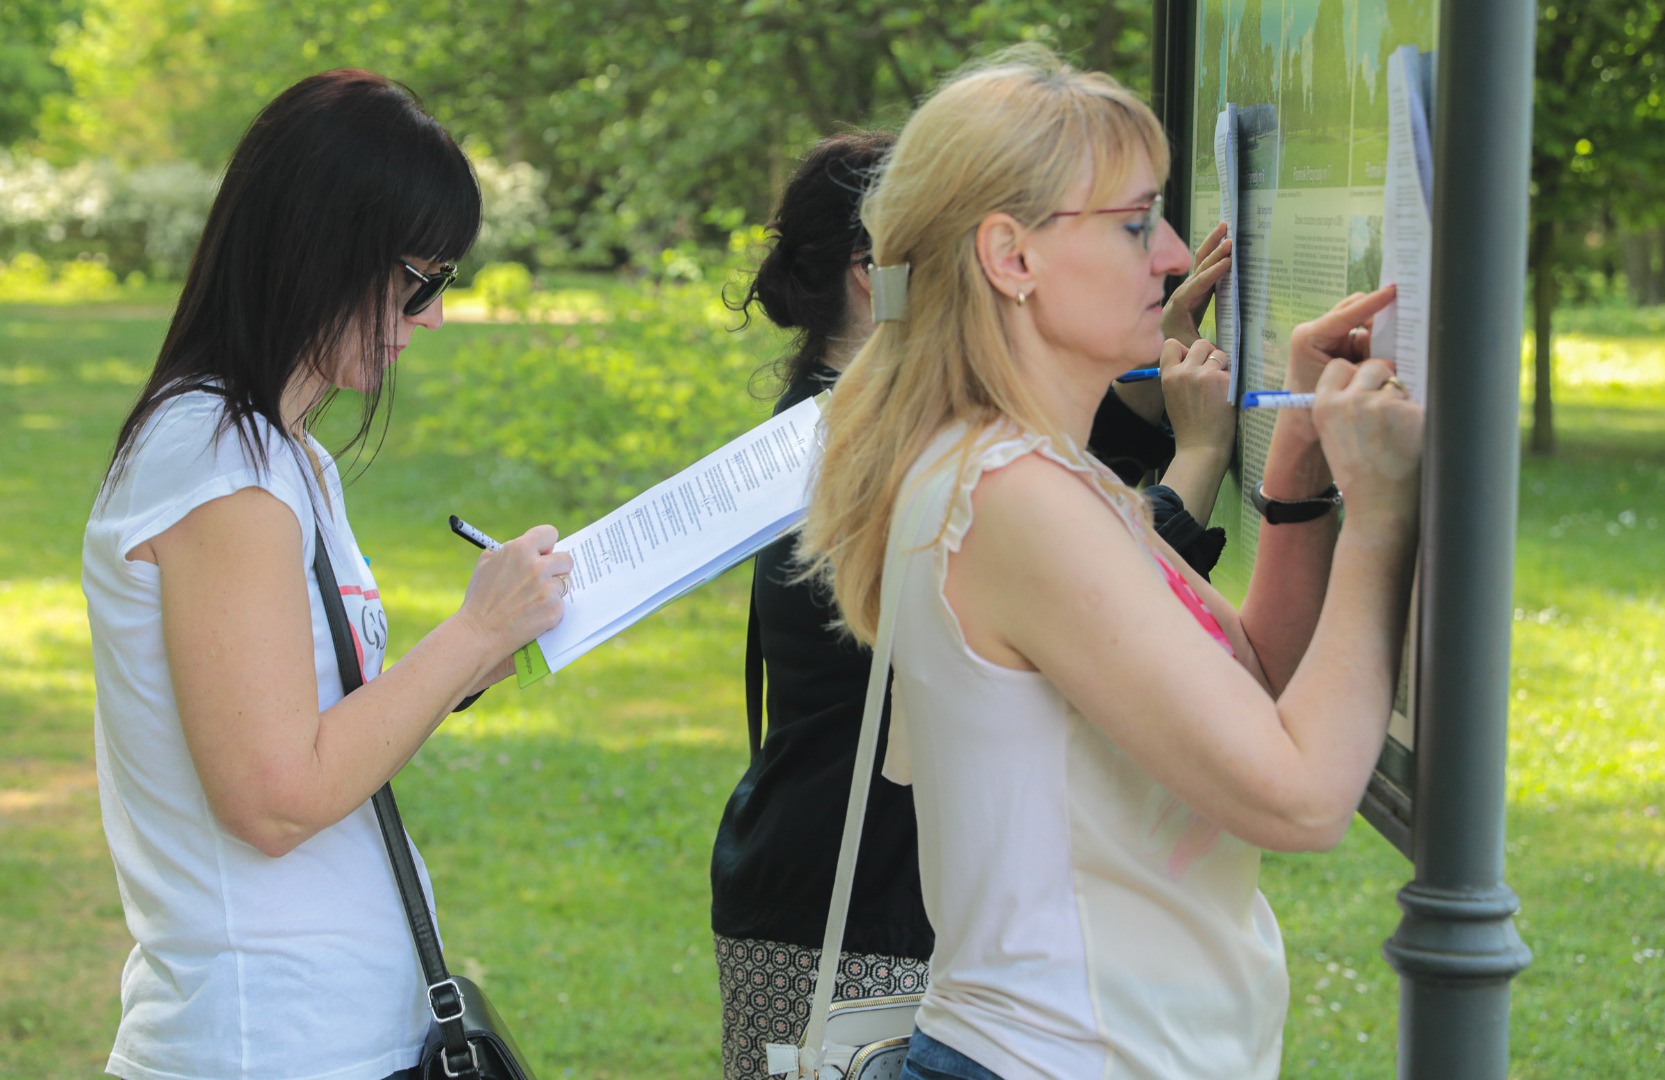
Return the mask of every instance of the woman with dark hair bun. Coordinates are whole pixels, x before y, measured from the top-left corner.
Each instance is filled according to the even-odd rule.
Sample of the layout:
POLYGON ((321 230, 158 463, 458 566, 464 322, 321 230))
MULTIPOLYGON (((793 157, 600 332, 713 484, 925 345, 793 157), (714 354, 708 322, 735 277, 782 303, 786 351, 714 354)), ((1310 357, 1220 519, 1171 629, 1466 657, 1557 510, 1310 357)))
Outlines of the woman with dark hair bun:
MULTIPOLYGON (((802 578, 795 538, 782 539, 757 555, 748 639, 747 692, 753 754, 722 815, 712 858, 712 919, 722 998, 724 1080, 764 1080, 767 1043, 796 1043, 804 1031, 827 918, 869 672, 870 651, 834 627, 839 616, 829 589, 802 578)), ((749 318, 754 303, 774 325, 797 332, 790 351, 774 365, 783 385, 776 413, 831 387, 873 333, 868 265, 871 247, 859 211, 896 139, 888 132, 858 131, 827 137, 807 154, 788 182, 770 227, 773 243, 741 299, 729 305, 749 318)), ((1131 479, 1165 466, 1167 486, 1148 487, 1157 526, 1204 575, 1219 557, 1225 536, 1194 521, 1186 507, 1211 506, 1227 463, 1235 423, 1221 372, 1174 345, 1164 357, 1162 381, 1104 396, 1089 447, 1131 479), (1165 403, 1180 431, 1160 425, 1165 403)), ((922 901, 914 808, 910 792, 875 773, 845 933, 843 961, 835 998, 922 992, 935 939, 922 901)), ((1199 263, 1164 311, 1164 332, 1191 345, 1215 283, 1230 265, 1230 247, 1218 229, 1199 253, 1199 263)), ((879 740, 885 746, 889 722, 888 699, 879 740)))
POLYGON ((379 1080, 414 1069, 430 1025, 424 983, 370 798, 451 712, 512 671, 512 650, 559 623, 570 557, 553 552, 557 531, 544 524, 480 558, 459 610, 384 671, 387 617, 347 518, 337 463, 308 430, 319 411, 343 388, 364 395, 356 446, 369 434, 377 403, 416 327, 440 328, 444 293, 480 227, 480 193, 465 155, 405 88, 366 71, 339 70, 309 77, 284 92, 257 116, 230 160, 154 371, 123 426, 84 537, 83 574, 94 655, 96 764, 104 822, 134 948, 122 976, 122 1016, 107 1071, 134 1080, 241 1078, 379 1080), (321 543, 347 612, 365 685, 346 695, 314 567, 321 543))
MULTIPOLYGON (((835 615, 825 592, 795 580, 795 544, 787 537, 756 556, 748 651, 767 667, 767 735, 727 804, 717 833, 712 863, 712 917, 723 1007, 724 1080, 764 1080, 767 1042, 796 1042, 807 1024, 813 977, 823 935, 869 664, 869 652, 828 628, 835 615)), ((748 316, 754 303, 774 325, 796 332, 792 349, 774 366, 785 387, 775 408, 778 413, 832 386, 871 332, 866 235, 859 220, 859 204, 895 138, 889 132, 861 131, 829 136, 810 151, 789 180, 770 228, 774 242, 735 309, 748 316)), ((845 938, 847 953, 840 994, 920 993, 933 940, 923 909, 918 879, 911 798, 905 790, 882 780, 874 785, 845 938)), ((748 696, 755 739, 761 730, 761 670, 748 659, 748 696)))
MULTIPOLYGON (((748 320, 754 302, 775 326, 797 332, 791 349, 777 365, 777 374, 787 387, 821 368, 836 374, 865 342, 872 329, 865 264, 866 240, 858 214, 859 203, 895 137, 886 131, 856 131, 828 137, 812 148, 791 177, 770 228, 775 241, 758 268, 743 299, 732 306, 748 320)), ((788 389, 777 412, 803 399, 788 389)))

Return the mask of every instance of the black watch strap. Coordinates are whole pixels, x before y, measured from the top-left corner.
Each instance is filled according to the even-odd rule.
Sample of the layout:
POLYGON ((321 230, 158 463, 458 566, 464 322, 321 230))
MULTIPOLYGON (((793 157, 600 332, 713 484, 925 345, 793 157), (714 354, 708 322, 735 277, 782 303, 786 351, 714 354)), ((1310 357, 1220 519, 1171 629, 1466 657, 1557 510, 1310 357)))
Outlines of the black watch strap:
POLYGON ((1250 493, 1250 502, 1268 524, 1302 523, 1320 518, 1342 505, 1342 494, 1334 483, 1317 495, 1307 499, 1292 501, 1273 500, 1265 495, 1262 485, 1257 483, 1250 493))

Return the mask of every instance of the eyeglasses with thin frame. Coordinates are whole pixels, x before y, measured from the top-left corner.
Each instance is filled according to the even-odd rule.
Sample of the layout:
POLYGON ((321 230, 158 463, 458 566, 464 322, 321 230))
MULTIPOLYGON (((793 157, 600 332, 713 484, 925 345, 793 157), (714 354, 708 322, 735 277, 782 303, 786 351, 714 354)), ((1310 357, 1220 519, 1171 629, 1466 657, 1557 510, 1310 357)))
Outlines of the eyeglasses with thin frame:
POLYGON ((1142 217, 1127 227, 1140 239, 1143 249, 1148 252, 1163 215, 1164 198, 1158 193, 1151 202, 1121 207, 1104 208, 1092 210, 1060 211, 1048 214, 1047 221, 1055 218, 1088 215, 1125 213, 1141 213, 1142 217))
POLYGON ((457 277, 457 266, 448 263, 443 264, 434 273, 424 273, 401 258, 400 263, 406 271, 414 277, 418 283, 414 291, 405 301, 402 308, 403 314, 408 317, 414 317, 422 313, 445 291, 454 283, 457 277))

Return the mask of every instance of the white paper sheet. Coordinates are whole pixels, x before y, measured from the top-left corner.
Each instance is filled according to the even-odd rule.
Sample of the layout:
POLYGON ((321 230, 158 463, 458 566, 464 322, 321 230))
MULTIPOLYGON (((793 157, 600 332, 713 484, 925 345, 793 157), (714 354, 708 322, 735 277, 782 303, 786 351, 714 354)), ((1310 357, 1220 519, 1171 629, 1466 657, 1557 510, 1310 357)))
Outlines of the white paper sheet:
POLYGON ((1235 249, 1239 241, 1237 212, 1239 171, 1238 164, 1237 105, 1228 103, 1217 118, 1214 140, 1214 152, 1220 196, 1220 220, 1227 223, 1227 236, 1234 243, 1233 266, 1218 282, 1215 289, 1215 344, 1228 358, 1230 377, 1227 401, 1236 402, 1239 396, 1241 367, 1240 360, 1241 333, 1238 297, 1238 280, 1235 249))
POLYGON ((806 510, 812 472, 818 456, 817 428, 821 408, 811 398, 778 415, 565 539, 557 547, 572 554, 575 562, 564 621, 536 641, 551 671, 556 671, 656 609, 739 563, 799 524, 806 510))
POLYGON ((1381 283, 1397 285, 1396 301, 1375 318, 1371 352, 1395 361, 1397 372, 1414 399, 1425 405, 1432 247, 1431 204, 1433 167, 1430 122, 1428 111, 1432 55, 1405 45, 1390 56, 1388 64, 1389 129, 1387 170, 1383 191, 1383 237, 1381 283))

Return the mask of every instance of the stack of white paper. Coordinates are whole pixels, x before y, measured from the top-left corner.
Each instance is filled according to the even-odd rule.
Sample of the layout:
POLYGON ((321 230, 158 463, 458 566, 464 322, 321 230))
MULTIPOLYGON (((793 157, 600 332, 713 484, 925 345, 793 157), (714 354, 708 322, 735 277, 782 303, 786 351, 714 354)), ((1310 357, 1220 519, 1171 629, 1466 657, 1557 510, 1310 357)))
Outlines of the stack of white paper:
POLYGON ((1232 265, 1215 285, 1215 345, 1226 355, 1230 375, 1227 400, 1234 403, 1238 400, 1241 374, 1240 321, 1237 254, 1241 246, 1238 221, 1239 190, 1238 141, 1238 106, 1229 102, 1217 117, 1214 144, 1216 168, 1220 196, 1220 220, 1227 224, 1227 238, 1233 242, 1232 265))
POLYGON ((1384 184, 1383 249, 1380 283, 1397 285, 1396 301, 1376 317, 1372 337, 1372 354, 1394 360, 1398 374, 1415 400, 1426 405, 1426 378, 1432 251, 1431 205, 1433 164, 1429 111, 1433 53, 1421 53, 1413 46, 1403 46, 1390 55, 1388 66, 1389 120, 1388 169, 1384 184))
POLYGON ((792 407, 557 544, 575 558, 565 617, 555 629, 539 637, 519 675, 522 686, 559 669, 667 603, 739 563, 802 522, 807 505, 811 478, 818 454, 819 403, 813 398, 792 407))

